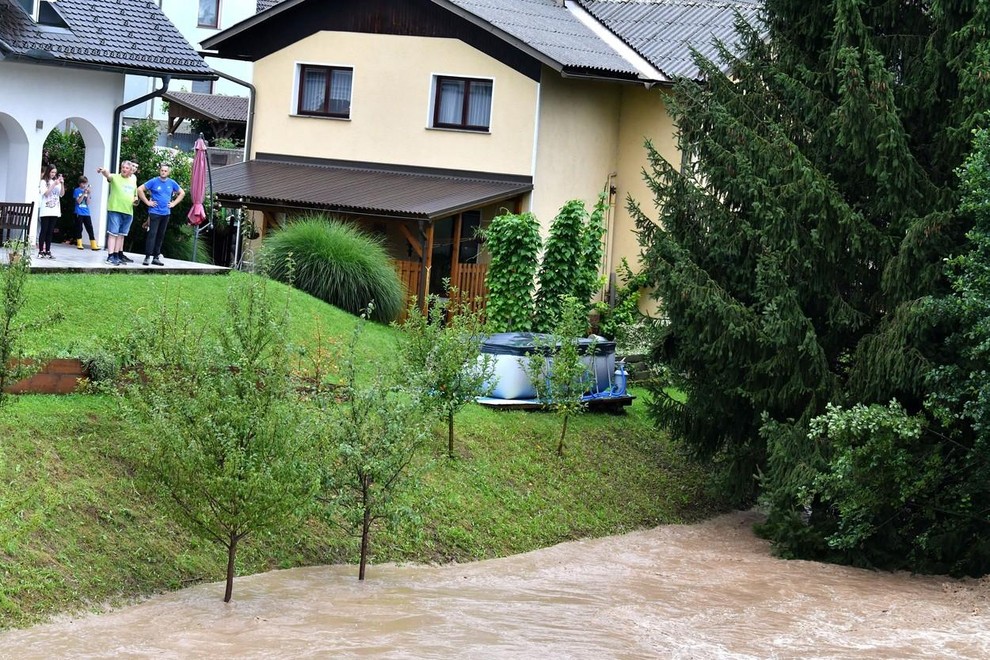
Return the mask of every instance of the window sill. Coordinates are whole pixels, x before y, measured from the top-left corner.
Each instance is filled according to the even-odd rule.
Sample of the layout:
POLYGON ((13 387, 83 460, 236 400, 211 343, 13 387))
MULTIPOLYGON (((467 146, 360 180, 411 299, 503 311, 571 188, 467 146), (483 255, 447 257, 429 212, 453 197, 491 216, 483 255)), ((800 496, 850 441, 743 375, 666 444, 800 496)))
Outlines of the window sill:
POLYGON ((426 130, 430 131, 449 132, 482 135, 490 135, 492 134, 490 129, 486 130, 479 130, 460 128, 428 126, 426 126, 426 130))
POLYGON ((291 118, 292 117, 304 119, 324 120, 343 121, 347 122, 351 121, 351 117, 324 116, 320 115, 301 114, 295 113, 290 113, 291 118))

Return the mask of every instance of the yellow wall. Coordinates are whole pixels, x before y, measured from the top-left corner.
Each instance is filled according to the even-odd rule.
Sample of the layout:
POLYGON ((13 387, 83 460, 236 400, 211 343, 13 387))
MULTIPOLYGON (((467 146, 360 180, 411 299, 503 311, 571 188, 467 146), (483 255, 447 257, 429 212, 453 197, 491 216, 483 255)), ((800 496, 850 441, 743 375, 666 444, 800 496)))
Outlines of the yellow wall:
POLYGON ((609 174, 615 170, 618 146, 621 91, 616 84, 563 79, 558 73, 545 68, 540 93, 539 131, 534 174, 534 191, 531 196, 531 210, 546 230, 563 204, 572 199, 583 199, 590 208, 595 202, 599 193, 606 188, 609 174))
POLYGON ((527 175, 531 174, 538 84, 459 40, 340 32, 321 32, 304 39, 255 63, 254 82, 259 91, 257 100, 254 151, 313 157, 527 175), (429 129, 432 77, 436 75, 493 78, 491 133, 429 129), (296 72, 299 63, 347 66, 354 69, 351 116, 348 120, 294 116, 296 72))
POLYGON ((649 89, 642 85, 594 82, 564 79, 554 72, 546 70, 541 88, 539 134, 531 209, 546 229, 562 205, 572 199, 583 199, 590 211, 596 201, 598 193, 610 185, 615 187, 608 219, 607 253, 604 272, 613 272, 624 256, 634 271, 639 271, 639 248, 634 221, 626 209, 626 195, 631 195, 651 217, 655 217, 653 196, 643 180, 642 171, 647 164, 644 142, 648 136, 663 156, 676 164, 680 161, 675 140, 675 129, 665 107, 665 91, 657 87, 649 89))

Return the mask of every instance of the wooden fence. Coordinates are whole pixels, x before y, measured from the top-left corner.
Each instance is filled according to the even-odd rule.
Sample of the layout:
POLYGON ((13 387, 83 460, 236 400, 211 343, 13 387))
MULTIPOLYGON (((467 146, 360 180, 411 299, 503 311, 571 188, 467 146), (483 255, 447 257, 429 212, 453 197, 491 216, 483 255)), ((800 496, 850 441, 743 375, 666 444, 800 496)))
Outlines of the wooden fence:
MULTIPOLYGON (((452 279, 451 283, 460 293, 461 300, 470 305, 472 309, 484 309, 487 299, 488 292, 485 282, 487 271, 487 264, 459 264, 455 275, 452 279)), ((393 260, 393 265, 406 292, 408 303, 416 300, 418 295, 421 271, 421 266, 419 262, 402 260, 393 260)), ((404 310, 398 321, 402 322, 405 318, 404 310)))

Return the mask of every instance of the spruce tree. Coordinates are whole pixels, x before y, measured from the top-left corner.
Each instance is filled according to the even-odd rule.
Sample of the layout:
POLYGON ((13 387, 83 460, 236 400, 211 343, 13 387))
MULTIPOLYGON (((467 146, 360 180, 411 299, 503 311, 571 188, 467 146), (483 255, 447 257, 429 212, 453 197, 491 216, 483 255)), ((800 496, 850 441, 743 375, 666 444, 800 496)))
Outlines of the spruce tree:
POLYGON ((970 129, 979 123, 978 109, 988 107, 986 76, 988 9, 985 0, 958 3, 861 0, 810 3, 797 0, 766 0, 760 25, 738 24, 739 44, 720 47, 718 63, 695 57, 704 83, 679 82, 670 105, 679 133, 682 161, 669 164, 648 144, 650 167, 647 175, 660 215, 650 219, 632 199, 629 210, 637 217, 648 275, 655 281, 665 320, 656 337, 652 358, 665 366, 666 380, 657 384, 652 411, 658 423, 700 456, 727 455, 734 469, 733 484, 741 500, 752 499, 761 488, 772 509, 766 531, 784 551, 805 556, 834 556, 825 540, 837 521, 828 501, 808 497, 809 486, 831 458, 828 444, 809 439, 809 423, 831 403, 841 406, 899 401, 910 415, 922 410, 930 369, 946 358, 943 339, 947 330, 923 310, 922 298, 948 291, 943 259, 962 250, 967 225, 958 212, 958 184, 953 173, 966 153, 970 129), (687 393, 684 405, 664 393, 669 385, 687 393))

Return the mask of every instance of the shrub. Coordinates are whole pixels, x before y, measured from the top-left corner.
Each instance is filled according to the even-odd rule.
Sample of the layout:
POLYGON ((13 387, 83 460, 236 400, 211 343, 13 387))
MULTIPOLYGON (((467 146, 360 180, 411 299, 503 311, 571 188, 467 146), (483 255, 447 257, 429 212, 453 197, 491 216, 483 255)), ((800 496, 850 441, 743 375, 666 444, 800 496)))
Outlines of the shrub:
POLYGON ((537 264, 537 259, 541 246, 539 223, 532 213, 515 214, 506 213, 493 219, 490 226, 484 231, 485 245, 491 256, 487 278, 489 293, 487 307, 488 323, 492 331, 528 331, 531 327, 534 305, 532 294, 537 264))
POLYGON ((403 309, 404 295, 403 288, 380 241, 341 221, 319 214, 302 216, 265 240, 262 253, 270 277, 289 284, 343 310, 357 315, 374 300, 372 319, 381 322, 392 322, 403 309))

